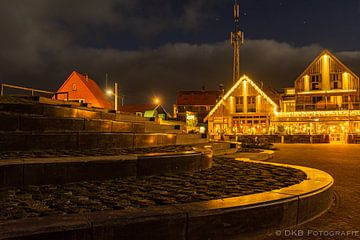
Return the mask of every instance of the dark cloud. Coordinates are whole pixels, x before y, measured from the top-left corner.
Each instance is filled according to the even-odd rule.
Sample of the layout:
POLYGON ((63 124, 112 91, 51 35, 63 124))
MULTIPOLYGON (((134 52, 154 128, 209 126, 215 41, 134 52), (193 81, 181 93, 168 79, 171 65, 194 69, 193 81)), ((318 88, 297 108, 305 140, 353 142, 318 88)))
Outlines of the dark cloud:
MULTIPOLYGON (((202 44, 180 43, 184 40, 172 39, 171 43, 162 43, 155 47, 140 46, 127 50, 121 46, 97 44, 96 39, 106 39, 109 43, 126 38, 121 34, 133 34, 142 38, 146 38, 161 34, 173 28, 179 31, 189 32, 200 31, 204 26, 210 28, 206 22, 217 15, 213 10, 221 5, 217 0, 170 1, 164 0, 131 0, 111 0, 107 1, 83 0, 74 1, 56 0, 52 1, 44 0, 31 1, 19 0, 2 0, 0 4, 0 81, 10 83, 43 89, 56 90, 73 70, 88 74, 104 86, 105 73, 109 74, 110 80, 119 82, 121 92, 125 94, 127 103, 148 102, 154 94, 162 97, 169 108, 174 103, 177 90, 201 89, 202 85, 209 89, 215 89, 222 82, 228 89, 232 82, 232 50, 229 41, 202 44), (114 40, 112 35, 108 35, 107 31, 114 32, 121 36, 114 40)), ((296 78, 322 49, 321 45, 312 45, 300 47, 273 40, 247 40, 241 50, 241 70, 251 77, 277 89, 292 85, 296 78)), ((356 51, 334 52, 342 60, 356 73, 360 73, 360 53, 356 51)))

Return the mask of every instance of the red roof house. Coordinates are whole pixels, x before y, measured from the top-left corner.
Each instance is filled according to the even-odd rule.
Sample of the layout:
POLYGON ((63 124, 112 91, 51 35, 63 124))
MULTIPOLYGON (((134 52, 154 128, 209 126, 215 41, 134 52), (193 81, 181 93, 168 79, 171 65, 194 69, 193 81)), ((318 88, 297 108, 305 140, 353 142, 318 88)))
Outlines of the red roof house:
POLYGON ((177 94, 176 104, 179 105, 215 105, 218 99, 221 95, 222 91, 218 90, 212 91, 179 91, 177 94))
POLYGON ((222 91, 218 90, 208 91, 203 90, 201 91, 179 91, 177 94, 176 104, 174 104, 174 117, 181 121, 186 121, 187 116, 188 112, 190 112, 195 115, 199 122, 202 123, 204 118, 216 104, 218 99, 221 97, 222 91))
MULTIPOLYGON (((81 101, 82 102, 91 104, 91 106, 99 108, 109 109, 113 108, 112 103, 107 100, 104 93, 94 80, 90 79, 87 75, 83 75, 75 71, 73 71, 68 78, 62 85, 57 92, 68 92, 68 98, 71 102, 71 100, 81 101)), ((66 100, 66 95, 62 94, 59 94, 58 97, 59 100, 66 100)))

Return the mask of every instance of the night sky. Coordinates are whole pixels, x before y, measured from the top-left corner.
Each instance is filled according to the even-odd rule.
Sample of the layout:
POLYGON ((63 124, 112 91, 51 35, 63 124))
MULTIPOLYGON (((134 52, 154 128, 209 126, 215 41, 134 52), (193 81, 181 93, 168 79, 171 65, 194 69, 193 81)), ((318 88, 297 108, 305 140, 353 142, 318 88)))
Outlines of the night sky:
MULTIPOLYGON (((101 85, 105 86, 105 73, 109 74, 110 81, 117 81, 127 103, 149 103, 154 96, 159 96, 168 108, 173 104, 178 90, 200 90, 203 85, 209 90, 217 88, 222 82, 228 89, 232 82, 232 50, 229 40, 230 32, 233 28, 233 0, 73 0, 0 0, 0 82, 15 84, 49 90, 56 90, 73 70, 87 74, 101 85)), ((262 81, 268 86, 278 89, 292 85, 297 76, 302 72, 310 61, 326 47, 330 50, 356 73, 360 76, 360 0, 289 0, 285 1, 265 0, 240 0, 241 16, 241 27, 245 34, 245 42, 241 50, 241 71, 258 81, 262 81)))

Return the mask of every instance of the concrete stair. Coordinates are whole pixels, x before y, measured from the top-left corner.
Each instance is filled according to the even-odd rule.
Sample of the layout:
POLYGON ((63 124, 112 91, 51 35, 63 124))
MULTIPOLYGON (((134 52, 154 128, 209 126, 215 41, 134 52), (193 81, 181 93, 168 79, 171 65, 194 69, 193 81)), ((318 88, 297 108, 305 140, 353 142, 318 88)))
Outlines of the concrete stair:
POLYGON ((96 148, 126 148, 149 147, 155 146, 192 144, 203 143, 207 141, 199 135, 194 135, 182 134, 181 126, 177 125, 162 125, 148 119, 131 115, 118 113, 116 114, 98 110, 56 106, 41 104, 8 103, 6 104, 0 104, 0 151, 42 150, 51 149, 73 149, 96 148))

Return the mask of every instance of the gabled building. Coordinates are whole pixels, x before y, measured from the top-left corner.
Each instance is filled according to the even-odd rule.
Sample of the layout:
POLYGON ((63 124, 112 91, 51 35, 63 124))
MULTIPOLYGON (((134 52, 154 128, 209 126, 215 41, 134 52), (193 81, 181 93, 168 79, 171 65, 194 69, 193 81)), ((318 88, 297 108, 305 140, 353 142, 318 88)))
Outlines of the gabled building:
MULTIPOLYGON (((61 93, 68 92, 68 101, 76 101, 89 104, 90 106, 98 108, 110 109, 113 108, 112 104, 108 101, 104 93, 95 81, 91 79, 86 75, 81 74, 75 71, 73 71, 65 82, 61 86, 56 92, 61 93)), ((67 100, 67 96, 63 94, 59 94, 57 99, 62 100, 67 100)))
POLYGON ((278 110, 278 105, 252 80, 244 74, 221 99, 205 118, 208 123, 208 130, 210 135, 229 134, 264 134, 268 132, 270 124, 270 117, 278 110))
POLYGON ((273 130, 280 133, 291 134, 325 134, 329 136, 331 142, 345 142, 348 134, 356 134, 360 132, 360 118, 359 77, 354 73, 329 51, 324 49, 296 80, 294 88, 287 88, 281 98, 281 111, 275 115, 272 121, 273 130))
MULTIPOLYGON (((317 56, 314 60, 295 81, 295 87, 293 92, 295 96, 294 102, 291 104, 296 107, 295 111, 332 110, 341 110, 351 108, 353 103, 358 102, 359 94, 358 90, 359 88, 359 77, 355 74, 329 51, 325 50, 317 56)), ((288 106, 287 111, 294 110, 288 106)))
POLYGON ((179 91, 177 94, 176 105, 175 103, 173 107, 174 117, 180 121, 186 122, 187 117, 191 116, 195 118, 197 122, 202 123, 205 117, 216 104, 219 99, 220 99, 223 92, 222 90, 217 90, 209 91, 203 90, 201 91, 179 91))
POLYGON ((294 83, 294 87, 285 88, 278 101, 276 94, 270 94, 246 76, 241 77, 210 112, 205 119, 208 123, 209 134, 213 135, 228 134, 267 134, 321 136, 331 142, 353 142, 360 141, 360 91, 359 77, 354 73, 329 51, 325 50, 319 54, 297 78, 294 83))

